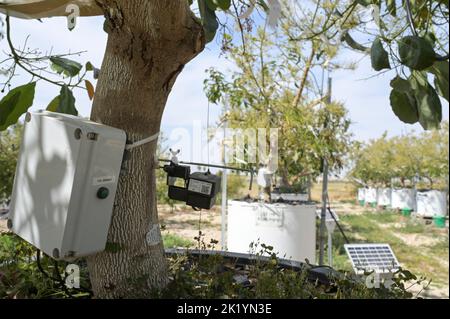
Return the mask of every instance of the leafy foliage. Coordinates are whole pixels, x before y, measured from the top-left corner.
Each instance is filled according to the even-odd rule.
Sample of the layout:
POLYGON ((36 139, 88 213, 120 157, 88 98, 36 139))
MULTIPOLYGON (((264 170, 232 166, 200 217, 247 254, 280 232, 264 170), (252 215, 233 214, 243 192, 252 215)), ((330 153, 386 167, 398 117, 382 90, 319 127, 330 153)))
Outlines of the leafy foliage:
MULTIPOLYGON (((36 259, 36 249, 15 235, 7 233, 5 234, 0 234, 0 299, 40 299, 44 298, 51 299, 74 298, 88 298, 90 293, 82 293, 70 290, 62 287, 52 279, 44 275, 39 269, 36 259)), ((68 265, 62 262, 58 270, 49 257, 45 256, 41 260, 41 265, 43 269, 48 271, 48 275, 57 277, 63 275, 58 273, 68 265)), ((87 268, 85 264, 81 264, 81 285, 85 287, 89 283, 87 280, 87 268)))
MULTIPOLYGON (((208 98, 212 103, 227 105, 221 120, 227 122, 229 127, 240 134, 245 134, 245 129, 266 128, 279 128, 279 139, 278 146, 279 152, 278 173, 281 178, 283 186, 293 187, 307 184, 310 176, 317 177, 322 171, 322 159, 326 156, 332 169, 339 169, 343 167, 344 158, 350 145, 351 137, 349 130, 350 123, 345 107, 339 103, 324 103, 325 97, 321 88, 314 85, 312 69, 316 57, 315 52, 323 51, 319 59, 326 61, 332 59, 336 53, 327 44, 311 39, 312 48, 298 47, 296 43, 288 40, 301 31, 302 26, 290 27, 278 32, 260 28, 252 35, 245 36, 245 47, 235 45, 231 42, 227 42, 225 52, 238 69, 230 75, 226 75, 213 68, 208 70, 209 77, 205 82, 205 91, 208 98)), ((246 144, 238 153, 246 155, 257 153, 246 144)), ((264 158, 258 158, 257 162, 264 163, 264 158)))
MULTIPOLYGON (((389 69, 393 65, 397 75, 393 81, 398 82, 401 73, 409 81, 411 90, 407 91, 393 87, 390 97, 392 109, 399 119, 408 124, 420 123, 425 130, 438 128, 442 120, 442 106, 439 96, 448 100, 448 30, 442 27, 448 24, 449 10, 448 1, 424 0, 419 1, 405 0, 400 1, 392 0, 358 0, 357 3, 367 11, 366 7, 371 9, 373 18, 370 22, 376 23, 379 29, 373 41, 371 53, 373 70, 378 71, 389 69), (430 78, 434 75, 434 88, 430 83, 430 78), (384 46, 390 47, 388 51, 384 50, 384 46)), ((364 51, 359 44, 349 41, 345 36, 344 39, 351 48, 364 51)))
POLYGON ((9 128, 11 129, 1 132, 0 133, 0 204, 5 201, 9 201, 12 191, 14 179, 19 152, 19 146, 21 141, 22 131, 23 127, 19 124, 16 125, 9 128))

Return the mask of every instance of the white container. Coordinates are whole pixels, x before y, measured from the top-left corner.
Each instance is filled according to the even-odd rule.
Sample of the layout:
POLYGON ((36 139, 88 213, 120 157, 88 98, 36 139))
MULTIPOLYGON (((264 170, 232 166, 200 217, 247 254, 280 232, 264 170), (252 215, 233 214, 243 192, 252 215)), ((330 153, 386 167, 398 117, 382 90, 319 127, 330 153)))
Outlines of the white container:
POLYGON ((437 191, 433 189, 432 191, 418 192, 416 196, 417 202, 417 212, 418 216, 431 218, 434 217, 443 217, 447 216, 448 212, 447 203, 447 196, 446 192, 437 191))
POLYGON ((229 201, 228 214, 228 249, 230 252, 247 253, 256 253, 250 250, 250 244, 259 242, 266 245, 274 247, 274 252, 278 253, 278 257, 303 262, 307 259, 314 264, 316 257, 316 209, 315 205, 298 205, 276 204, 250 203, 238 201, 229 201))
POLYGON ((8 224, 12 231, 48 255, 58 259, 70 259, 90 255, 104 250, 110 225, 114 201, 121 168, 126 140, 125 132, 77 117, 47 112, 40 112, 27 115, 16 173, 10 209, 10 217, 8 224))
POLYGON ((384 206, 386 207, 391 206, 391 200, 392 192, 390 188, 381 188, 377 189, 377 205, 380 206, 384 206))
POLYGON ((365 188, 360 188, 359 187, 358 192, 357 198, 359 202, 365 202, 365 198, 366 190, 365 188))
POLYGON ((302 201, 304 202, 309 200, 309 196, 308 194, 294 193, 272 193, 271 196, 272 200, 274 200, 275 201, 280 199, 281 197, 283 200, 290 201, 302 201))
POLYGON ((416 208, 416 198, 414 189, 392 189, 392 208, 395 209, 409 209, 414 211, 416 208))
POLYGON ((373 188, 367 188, 365 194, 365 202, 369 204, 373 204, 377 203, 377 189, 373 188))

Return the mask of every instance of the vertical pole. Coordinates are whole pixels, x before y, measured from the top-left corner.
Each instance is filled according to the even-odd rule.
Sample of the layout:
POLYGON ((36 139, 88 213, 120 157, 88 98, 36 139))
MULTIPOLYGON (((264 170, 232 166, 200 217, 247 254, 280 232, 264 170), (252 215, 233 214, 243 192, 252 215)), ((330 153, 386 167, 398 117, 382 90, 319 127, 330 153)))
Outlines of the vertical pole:
MULTIPOLYGON (((325 246, 326 226, 326 216, 328 196, 328 161, 325 155, 323 159, 323 178, 322 201, 321 221, 320 225, 319 260, 319 265, 324 265, 324 256, 325 252, 324 250, 325 246)), ((332 79, 329 74, 328 81, 328 85, 327 104, 331 104, 332 86, 332 79)), ((325 128, 327 128, 327 123, 325 123, 325 128)))
MULTIPOLYGON (((228 205, 227 198, 227 178, 228 172, 224 168, 222 178, 222 200, 221 207, 222 205, 221 214, 221 247, 222 251, 227 251, 227 239, 226 235, 227 229, 227 203, 228 205)), ((223 152, 222 157, 223 165, 226 166, 227 164, 227 151, 226 142, 227 134, 228 122, 229 121, 225 120, 223 126, 224 131, 223 132, 223 146, 222 150, 223 152)), ((228 105, 226 100, 225 105, 225 115, 228 110, 228 105)))
POLYGON ((333 267, 333 258, 332 254, 333 250, 332 241, 332 234, 330 230, 328 233, 328 263, 330 267, 333 267))

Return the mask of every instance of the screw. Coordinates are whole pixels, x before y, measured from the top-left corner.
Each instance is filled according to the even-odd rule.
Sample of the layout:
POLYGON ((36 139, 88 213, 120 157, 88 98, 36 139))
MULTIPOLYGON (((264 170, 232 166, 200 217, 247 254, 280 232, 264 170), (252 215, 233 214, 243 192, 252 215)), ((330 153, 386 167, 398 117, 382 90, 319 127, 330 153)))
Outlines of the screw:
POLYGON ((55 259, 59 259, 60 256, 59 249, 55 248, 53 251, 53 254, 52 254, 55 259))

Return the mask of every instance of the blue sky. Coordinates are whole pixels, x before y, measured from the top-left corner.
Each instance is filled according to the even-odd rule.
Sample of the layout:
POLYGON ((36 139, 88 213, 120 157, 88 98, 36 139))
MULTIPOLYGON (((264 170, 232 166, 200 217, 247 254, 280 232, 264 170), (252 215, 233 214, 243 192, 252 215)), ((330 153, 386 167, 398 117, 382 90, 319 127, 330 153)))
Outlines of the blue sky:
MULTIPOLYGON (((368 79, 375 74, 370 65, 370 61, 367 57, 359 63, 357 70, 353 71, 340 71, 333 74, 333 98, 344 103, 353 122, 352 129, 356 139, 363 141, 381 136, 387 130, 390 136, 409 133, 413 130, 422 131, 419 125, 406 125, 399 121, 392 112, 389 105, 389 84, 392 74, 387 74, 368 79)), ((103 17, 79 19, 76 29, 71 32, 66 29, 67 22, 65 18, 45 19, 43 23, 33 20, 26 20, 12 19, 12 38, 16 46, 21 46, 29 35, 28 48, 38 48, 44 52, 50 50, 54 53, 85 51, 77 60, 82 63, 90 61, 96 66, 100 68, 106 43, 106 35, 102 29, 103 17)), ((188 65, 180 76, 171 93, 163 118, 162 128, 165 136, 169 138, 174 129, 179 128, 191 130, 195 121, 206 128, 207 114, 207 100, 203 91, 203 81, 206 76, 205 70, 212 66, 224 71, 233 67, 229 62, 220 57, 220 51, 216 43, 211 43, 204 52, 188 65)), ((33 109, 44 109, 48 104, 58 93, 58 88, 40 82, 33 109)), ((91 104, 85 92, 78 90, 75 94, 79 111, 84 116, 89 116, 91 104)), ((220 112, 220 107, 211 105, 211 123, 215 122, 220 112)), ((185 152, 183 159, 199 160, 194 151, 185 152)), ((21 75, 14 79, 14 84, 22 84, 28 81, 29 77, 21 75)), ((359 60, 361 56, 349 51, 345 58, 359 60)), ((444 102, 444 118, 448 120, 449 116, 449 111, 448 103, 444 102)), ((6 43, 4 39, 0 43, 1 50, 6 51, 6 43)), ((172 145, 176 141, 169 141, 172 145)))

